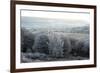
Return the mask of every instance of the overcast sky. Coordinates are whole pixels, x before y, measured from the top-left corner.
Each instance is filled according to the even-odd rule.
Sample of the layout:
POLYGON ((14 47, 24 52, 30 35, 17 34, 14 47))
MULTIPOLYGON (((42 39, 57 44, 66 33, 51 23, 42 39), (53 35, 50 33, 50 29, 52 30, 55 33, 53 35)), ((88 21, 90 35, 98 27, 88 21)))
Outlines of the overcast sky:
POLYGON ((75 12, 52 12, 38 11, 21 11, 21 26, 24 27, 22 26, 29 28, 33 28, 31 27, 36 28, 63 28, 72 27, 76 27, 85 26, 89 24, 90 18, 90 14, 88 13, 84 13, 80 12, 76 13, 78 12, 73 13, 75 12))
POLYGON ((33 11, 26 10, 22 10, 21 12, 21 16, 35 17, 49 18, 61 19, 72 20, 81 20, 89 22, 90 16, 89 12, 79 12, 65 11, 47 11, 43 10, 33 11))

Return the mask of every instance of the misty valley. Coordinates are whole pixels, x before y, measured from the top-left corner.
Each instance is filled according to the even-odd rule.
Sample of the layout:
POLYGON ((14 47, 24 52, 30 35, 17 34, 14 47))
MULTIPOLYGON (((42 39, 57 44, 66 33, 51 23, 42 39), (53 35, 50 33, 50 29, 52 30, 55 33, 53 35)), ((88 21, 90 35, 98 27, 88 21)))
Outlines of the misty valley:
POLYGON ((21 28, 21 60, 22 63, 35 62, 53 61, 61 61, 78 60, 84 60, 89 59, 90 54, 89 52, 90 48, 89 37, 89 24, 87 22, 83 21, 68 21, 56 19, 37 18, 37 17, 32 18, 30 17, 22 17, 21 23, 22 21, 21 28))

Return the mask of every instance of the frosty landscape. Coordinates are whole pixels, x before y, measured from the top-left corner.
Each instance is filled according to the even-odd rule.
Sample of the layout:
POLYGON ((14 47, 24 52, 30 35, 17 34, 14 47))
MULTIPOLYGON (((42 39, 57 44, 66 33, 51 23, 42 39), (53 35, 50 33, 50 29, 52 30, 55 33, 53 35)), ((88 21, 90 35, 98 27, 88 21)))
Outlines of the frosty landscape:
POLYGON ((89 38, 89 23, 85 21, 79 20, 69 20, 53 19, 47 18, 29 17, 22 17, 21 20, 21 62, 24 63, 37 62, 54 61, 61 61, 78 60, 85 60, 89 59, 89 45, 90 47, 89 38))

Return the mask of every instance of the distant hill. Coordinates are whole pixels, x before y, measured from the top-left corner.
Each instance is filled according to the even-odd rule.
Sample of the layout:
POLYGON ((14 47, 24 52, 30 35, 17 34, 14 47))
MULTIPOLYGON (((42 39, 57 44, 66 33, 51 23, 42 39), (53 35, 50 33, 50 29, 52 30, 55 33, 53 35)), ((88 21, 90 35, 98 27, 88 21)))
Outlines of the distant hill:
POLYGON ((76 33, 74 32, 79 33, 89 33, 89 26, 84 26, 82 27, 76 27, 71 29, 71 32, 76 33))

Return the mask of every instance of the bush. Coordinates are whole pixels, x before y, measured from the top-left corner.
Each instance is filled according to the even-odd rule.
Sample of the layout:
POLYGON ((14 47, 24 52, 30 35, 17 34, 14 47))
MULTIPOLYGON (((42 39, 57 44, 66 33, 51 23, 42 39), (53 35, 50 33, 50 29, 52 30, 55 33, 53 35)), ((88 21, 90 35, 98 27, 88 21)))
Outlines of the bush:
POLYGON ((49 42, 48 38, 46 34, 44 34, 40 33, 42 34, 37 34, 35 38, 34 37, 35 41, 34 39, 34 45, 33 43, 32 49, 34 52, 38 52, 48 54, 49 53, 48 46, 48 42, 49 42))
POLYGON ((83 43, 83 47, 81 48, 82 54, 82 56, 87 57, 89 57, 89 52, 90 46, 89 48, 90 43, 89 45, 89 40, 84 40, 83 43))
POLYGON ((26 57, 29 55, 26 53, 21 53, 21 62, 23 63, 24 61, 24 63, 28 62, 32 62, 33 61, 30 57, 26 57))
POLYGON ((71 53, 76 56, 78 56, 89 57, 89 41, 86 41, 86 39, 82 40, 78 40, 76 41, 74 47, 73 45, 72 52, 71 53))
POLYGON ((28 30, 24 28, 21 28, 21 50, 22 52, 26 52, 30 50, 31 52, 32 50, 32 46, 34 42, 34 35, 28 30))

